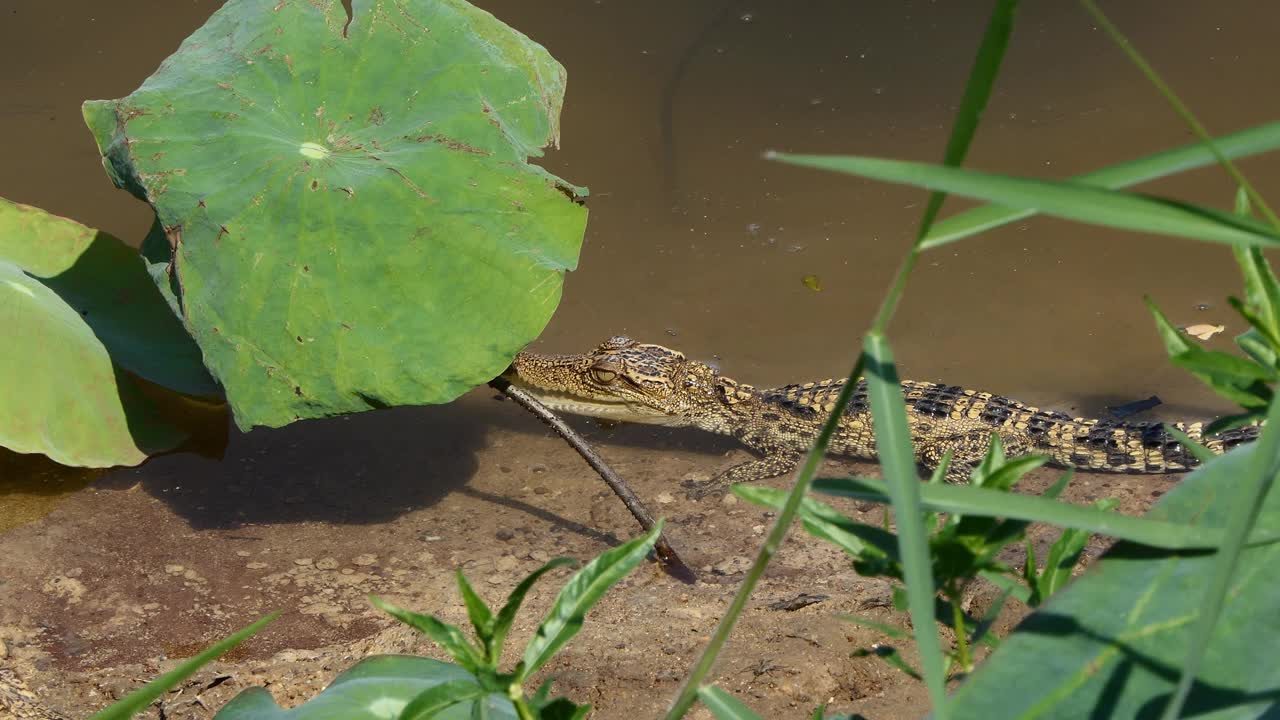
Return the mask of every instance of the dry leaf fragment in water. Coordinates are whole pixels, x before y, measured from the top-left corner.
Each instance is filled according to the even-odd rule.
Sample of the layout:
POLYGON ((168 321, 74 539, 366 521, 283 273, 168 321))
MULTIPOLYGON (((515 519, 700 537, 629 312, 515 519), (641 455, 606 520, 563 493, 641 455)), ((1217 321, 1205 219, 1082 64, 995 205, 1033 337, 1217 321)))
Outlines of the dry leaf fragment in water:
POLYGON ((1224 331, 1226 327, 1223 325, 1196 324, 1196 325, 1187 326, 1183 328, 1184 332, 1203 341, 1209 340, 1215 335, 1224 331))

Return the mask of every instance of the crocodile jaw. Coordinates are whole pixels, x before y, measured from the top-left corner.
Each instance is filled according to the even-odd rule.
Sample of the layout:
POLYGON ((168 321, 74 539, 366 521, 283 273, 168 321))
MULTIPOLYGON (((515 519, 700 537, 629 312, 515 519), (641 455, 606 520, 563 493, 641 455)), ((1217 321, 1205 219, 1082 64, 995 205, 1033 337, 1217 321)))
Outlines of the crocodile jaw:
POLYGON ((636 406, 621 402, 586 399, 565 393, 540 389, 513 380, 513 385, 522 389, 532 395, 549 408, 556 411, 620 422, 638 423, 669 426, 686 426, 691 423, 684 418, 667 415, 642 406, 636 406))
POLYGON ((514 386, 527 392, 553 411, 562 412, 614 421, 670 426, 687 426, 691 424, 687 418, 669 415, 653 409, 620 401, 588 398, 566 392, 542 388, 529 384, 512 371, 502 376, 514 386))

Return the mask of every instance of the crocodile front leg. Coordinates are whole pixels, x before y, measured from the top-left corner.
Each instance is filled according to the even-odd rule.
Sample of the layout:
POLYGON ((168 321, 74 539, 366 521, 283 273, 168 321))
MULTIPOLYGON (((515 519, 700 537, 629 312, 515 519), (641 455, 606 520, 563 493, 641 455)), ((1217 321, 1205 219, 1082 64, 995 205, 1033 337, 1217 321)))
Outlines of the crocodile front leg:
POLYGON ((713 478, 705 482, 685 481, 682 486, 686 489, 686 496, 691 499, 698 499, 719 491, 733 484, 756 481, 788 473, 796 468, 800 460, 800 454, 792 452, 774 452, 766 455, 762 458, 748 461, 730 467, 720 472, 713 478))

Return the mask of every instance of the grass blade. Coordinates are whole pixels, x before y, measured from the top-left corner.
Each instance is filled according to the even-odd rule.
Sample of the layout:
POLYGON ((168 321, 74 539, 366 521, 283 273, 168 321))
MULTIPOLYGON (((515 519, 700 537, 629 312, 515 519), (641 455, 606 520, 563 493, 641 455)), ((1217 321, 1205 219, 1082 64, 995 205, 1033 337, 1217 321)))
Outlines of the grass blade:
POLYGON ((718 720, 761 720, 760 716, 755 713, 748 707, 729 692, 715 686, 700 686, 696 695, 718 720))
POLYGON ((196 672, 199 668, 239 645, 278 617, 280 613, 276 611, 266 616, 228 637, 216 643, 197 655, 131 693, 119 701, 92 716, 90 720, 126 720, 145 708, 166 692, 196 672))
POLYGON ((831 413, 810 450, 797 471, 792 487, 782 502, 773 526, 761 546, 756 558, 698 660, 687 677, 666 715, 664 720, 677 720, 686 714, 696 699, 703 680, 709 674, 737 619, 741 614, 770 560, 780 547, 822 461, 826 450, 863 371, 863 356, 859 355, 854 367, 836 399, 831 413))
POLYGON ((1224 243, 1280 247, 1280 231, 1255 220, 1192 204, 1121 191, 1104 189, 1076 182, 1026 178, 930 164, 861 156, 804 155, 771 153, 769 157, 786 163, 953 193, 1017 208, 1029 209, 1080 222, 1134 231, 1224 243))
POLYGON ((1259 208, 1274 228, 1280 229, 1280 221, 1251 183, 1217 147, 1208 132, 1172 89, 1092 0, 1082 0, 1082 5, 1110 38, 1129 58, 1150 83, 1154 86, 1197 137, 1213 154, 1216 160, 1259 208))
MULTIPOLYGON (((939 638, 933 624, 935 591, 929 553, 927 531, 923 524, 920 496, 922 485, 917 474, 912 440, 901 386, 887 339, 872 331, 864 341, 866 359, 868 390, 878 453, 898 525, 899 554, 907 587, 908 605, 925 680, 936 717, 946 718, 945 662, 939 638)), ((938 490, 943 486, 928 486, 938 490)))
POLYGON ((659 522, 652 531, 601 554, 573 575, 557 596, 550 610, 526 648, 523 658, 515 673, 515 682, 521 683, 543 665, 570 639, 580 630, 587 612, 607 590, 632 571, 651 551, 664 523, 659 522))
MULTIPOLYGON (((1133 517, 1035 496, 1015 494, 968 486, 949 485, 937 486, 922 485, 918 488, 921 506, 933 511, 978 516, 1007 518, 1052 524, 1061 527, 1076 528, 1153 547, 1171 550, 1210 550, 1219 547, 1225 538, 1223 529, 1179 524, 1142 517, 1133 517)), ((814 491, 836 496, 887 503, 891 496, 891 488, 883 481, 852 478, 823 478, 814 482, 814 491)), ((1250 539, 1252 545, 1278 542, 1280 538, 1267 536, 1250 539)))
POLYGON ((1205 591, 1188 652, 1177 687, 1162 716, 1163 720, 1176 720, 1180 715, 1222 610, 1232 575, 1235 571, 1243 548, 1280 468, 1280 401, 1273 400, 1268 415, 1266 428, 1257 442, 1248 472, 1234 492, 1233 503, 1224 541, 1205 591))
MULTIPOLYGON (((703 679, 710 671, 731 630, 769 562, 780 546, 825 453, 828 444, 862 374, 863 360, 861 354, 837 398, 827 421, 796 474, 792 489, 752 566, 708 644, 683 685, 666 716, 670 720, 683 716, 691 706, 703 679)), ((971 71, 962 104, 948 144, 947 158, 956 163, 965 153, 997 73, 1012 25, 1012 16, 1017 0, 998 0, 993 11, 974 67, 971 71)), ((873 325, 874 331, 883 332, 903 292, 907 280, 919 254, 918 247, 942 202, 942 196, 931 197, 914 247, 907 255, 883 301, 873 325)), ((945 719, 945 706, 937 706, 936 711, 945 719)))
MULTIPOLYGON (((1110 189, 1119 189, 1208 165, 1216 161, 1213 151, 1202 143, 1197 143, 1162 152, 1070 178, 1072 182, 1110 189)), ((1036 210, 1023 208, 1018 209, 995 205, 986 205, 957 214, 935 223, 921 245, 921 249, 930 249, 1038 214, 1036 210)), ((1215 142, 1220 152, 1227 158, 1239 158, 1280 149, 1280 122, 1271 122, 1217 138, 1215 142)))

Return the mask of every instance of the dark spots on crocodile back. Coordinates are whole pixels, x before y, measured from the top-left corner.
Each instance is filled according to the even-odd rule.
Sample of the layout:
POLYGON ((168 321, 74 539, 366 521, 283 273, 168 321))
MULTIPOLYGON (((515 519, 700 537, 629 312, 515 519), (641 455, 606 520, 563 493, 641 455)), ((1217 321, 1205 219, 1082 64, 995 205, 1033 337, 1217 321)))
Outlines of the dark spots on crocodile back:
POLYGON ((1115 448, 1120 446, 1117 436, 1119 431, 1123 433, 1124 428, 1116 422, 1100 422, 1091 426, 1087 434, 1077 436, 1078 441, 1097 448, 1115 448))
POLYGON ((1003 399, 992 398, 982 410, 979 416, 981 420, 991 424, 997 424, 1002 425, 1008 421, 1014 414, 1014 409, 1008 402, 1003 399))
POLYGON ((1034 436, 1039 436, 1047 434, 1049 430, 1071 420, 1070 416, 1056 411, 1037 411, 1030 416, 1026 422, 1028 432, 1034 436))
POLYGON ((851 396, 844 415, 863 414, 869 410, 869 398, 866 381, 860 381, 851 396))
POLYGON ((779 398, 775 401, 780 407, 794 414, 807 418, 812 418, 818 416, 818 409, 804 402, 786 398, 779 398))
POLYGON ((923 385, 917 388, 913 388, 908 391, 906 399, 908 407, 920 414, 940 419, 950 417, 956 409, 957 400, 966 394, 964 389, 958 386, 950 385, 923 385))
POLYGON ((1076 467, 1082 468, 1086 468, 1090 467, 1092 463, 1092 459, 1090 455, 1083 453, 1073 453, 1070 458, 1070 464, 1076 467))
POLYGON ((1140 436, 1140 440, 1143 447, 1148 449, 1167 448, 1179 444, 1165 431, 1163 423, 1142 423, 1133 427, 1140 436))
POLYGON ((766 412, 761 415, 762 419, 768 422, 777 422, 781 420, 781 415, 776 413, 766 412))
POLYGON ((1140 462, 1136 455, 1121 449, 1111 449, 1107 455, 1107 466, 1114 468, 1122 468, 1133 467, 1136 463, 1140 462))
POLYGON ((953 402, 922 398, 911 403, 911 408, 916 412, 920 414, 936 418, 946 418, 950 416, 954 407, 953 402))

